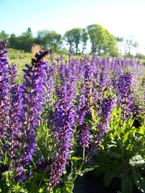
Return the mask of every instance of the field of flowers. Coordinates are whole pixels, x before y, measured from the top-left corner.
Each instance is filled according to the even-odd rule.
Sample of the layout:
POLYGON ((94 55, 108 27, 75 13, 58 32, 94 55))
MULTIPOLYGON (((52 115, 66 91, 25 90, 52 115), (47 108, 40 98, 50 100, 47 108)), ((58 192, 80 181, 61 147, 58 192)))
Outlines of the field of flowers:
MULTIPOLYGON (((6 55, 6 48, 7 42, 5 39, 0 45, 0 192, 5 193, 82 193, 76 190, 76 180, 91 172, 95 176, 103 175, 104 181, 104 186, 108 187, 115 178, 120 179, 120 189, 121 193, 133 193, 135 188, 137 192, 145 192, 145 90, 145 66, 133 59, 121 58, 99 58, 94 55, 91 57, 86 56, 82 59, 77 58, 73 59, 70 53, 67 61, 62 56, 55 58, 52 54, 50 63, 43 59, 49 54, 49 50, 41 51, 32 60, 31 65, 26 64, 23 73, 24 75, 22 81, 18 80, 16 65, 8 63, 6 55)), ((88 193, 100 192, 97 189, 96 190, 88 193)))

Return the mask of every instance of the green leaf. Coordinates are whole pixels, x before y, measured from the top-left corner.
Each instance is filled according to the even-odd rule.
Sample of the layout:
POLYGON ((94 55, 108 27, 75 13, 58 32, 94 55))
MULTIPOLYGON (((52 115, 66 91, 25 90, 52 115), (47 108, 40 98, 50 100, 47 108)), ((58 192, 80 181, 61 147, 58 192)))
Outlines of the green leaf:
POLYGON ((112 181, 112 180, 117 174, 117 172, 113 171, 115 172, 111 172, 110 170, 106 172, 104 176, 104 183, 106 187, 108 187, 112 181))
POLYGON ((39 193, 43 193, 43 192, 45 188, 45 187, 46 186, 42 187, 39 189, 39 193))
POLYGON ((14 171, 10 170, 5 172, 2 174, 5 176, 12 176, 13 172, 14 171))
POLYGON ((132 193, 133 188, 133 184, 131 180, 128 176, 124 176, 122 179, 121 184, 121 192, 124 193, 132 193))
POLYGON ((74 186, 74 184, 72 183, 66 183, 65 186, 66 193, 72 193, 74 186))
POLYGON ((128 139, 128 137, 130 133, 130 131, 126 132, 123 136, 122 143, 124 144, 128 139))
POLYGON ((143 165, 144 163, 145 165, 145 161, 143 160, 141 155, 135 155, 137 156, 133 156, 129 161, 129 164, 134 167, 137 166, 138 166, 138 167, 143 165))
POLYGON ((128 123, 129 127, 133 127, 132 126, 134 122, 134 119, 129 119, 127 123, 128 123))
POLYGON ((59 188, 58 187, 55 191, 55 193, 61 193, 61 189, 59 188))
MULTIPOLYGON (((82 176, 86 173, 90 171, 92 171, 96 168, 94 167, 88 167, 90 168, 86 168, 81 171, 82 175, 80 176, 82 176)), ((96 165, 96 167, 97 167, 97 166, 96 165)))
POLYGON ((82 158, 81 157, 77 157, 73 156, 72 155, 71 160, 73 160, 77 161, 78 160, 82 160, 82 158))
POLYGON ((120 159, 121 157, 122 156, 118 153, 114 152, 109 151, 111 152, 103 152, 106 154, 111 158, 113 158, 120 159))
POLYGON ((143 125, 139 128, 138 132, 141 134, 145 134, 145 127, 143 125))

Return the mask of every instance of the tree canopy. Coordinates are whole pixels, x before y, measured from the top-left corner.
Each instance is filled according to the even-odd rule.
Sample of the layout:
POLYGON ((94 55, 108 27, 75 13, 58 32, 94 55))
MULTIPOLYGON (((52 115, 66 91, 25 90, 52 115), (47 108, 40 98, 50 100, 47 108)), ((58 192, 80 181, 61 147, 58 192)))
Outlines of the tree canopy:
POLYGON ((113 35, 106 29, 104 29, 101 25, 97 24, 91 24, 93 25, 89 25, 85 28, 74 28, 69 30, 65 32, 63 36, 55 31, 47 31, 49 30, 38 31, 36 36, 34 38, 32 33, 31 28, 28 28, 25 33, 24 31, 21 35, 17 36, 14 34, 9 35, 4 32, 5 31, 0 32, 0 39, 5 39, 5 38, 9 39, 9 43, 8 46, 12 48, 23 50, 27 52, 30 52, 32 47, 35 43, 40 45, 42 49, 49 49, 51 53, 52 52, 61 52, 62 50, 66 50, 65 45, 66 44, 68 45, 69 49, 68 51, 72 53, 77 55, 78 54, 84 53, 89 51, 89 46, 88 42, 90 42, 91 48, 91 53, 94 53, 100 56, 102 55, 106 55, 115 56, 118 54, 118 42, 121 41, 118 36, 118 39, 113 35))
POLYGON ((112 34, 110 34, 108 30, 104 29, 101 25, 97 24, 93 24, 88 26, 87 25, 87 30, 89 35, 91 46, 91 53, 94 53, 98 55, 106 54, 111 55, 113 54, 113 56, 117 54, 118 49, 117 44, 117 42, 115 38, 112 34))
POLYGON ((73 53, 78 54, 80 51, 79 46, 82 42, 83 45, 83 49, 82 49, 83 51, 87 48, 85 47, 88 39, 88 35, 86 31, 84 30, 86 29, 78 28, 74 28, 68 31, 64 34, 64 39, 69 45, 69 51, 73 53))

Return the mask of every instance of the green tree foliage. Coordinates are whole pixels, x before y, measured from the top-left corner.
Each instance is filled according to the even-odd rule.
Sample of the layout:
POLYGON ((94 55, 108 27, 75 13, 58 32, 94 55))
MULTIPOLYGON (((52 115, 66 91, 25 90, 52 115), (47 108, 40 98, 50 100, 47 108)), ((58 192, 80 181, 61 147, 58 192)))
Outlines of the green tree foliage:
POLYGON ((73 37, 70 29, 69 31, 67 31, 64 35, 64 39, 67 43, 69 46, 69 52, 73 53, 74 52, 73 48, 74 40, 73 42, 73 37))
POLYGON ((19 43, 20 49, 30 52, 33 44, 34 42, 33 36, 32 35, 31 28, 28 28, 27 31, 22 34, 19 38, 19 41, 20 45, 19 43))
POLYGON ((23 50, 27 52, 30 52, 33 44, 34 42, 34 37, 33 39, 31 28, 28 28, 26 32, 22 33, 22 35, 16 37, 15 34, 11 34, 9 40, 9 47, 17 49, 23 50))
POLYGON ((11 34, 9 38, 8 45, 8 47, 16 49, 18 49, 18 38, 15 34, 11 34))
POLYGON ((69 45, 69 51, 72 53, 78 54, 80 52, 79 47, 80 43, 84 42, 83 43, 83 47, 84 51, 86 49, 86 45, 88 38, 87 34, 85 30, 81 28, 74 28, 68 31, 64 34, 64 39, 69 45))
POLYGON ((59 52, 60 48, 61 50, 62 44, 62 39, 61 35, 54 31, 53 31, 43 30, 45 31, 40 31, 37 33, 37 37, 35 39, 35 43, 36 43, 40 44, 42 48, 46 49, 50 49, 51 52, 59 52))
POLYGON ((91 44, 91 52, 99 55, 113 55, 113 56, 117 55, 118 50, 117 41, 116 41, 114 36, 111 34, 105 29, 100 25, 98 24, 94 24, 87 26, 87 29, 89 36, 91 44))
POLYGON ((26 52, 30 52, 33 45, 34 44, 38 44, 40 45, 42 49, 49 49, 51 53, 52 52, 59 52, 64 53, 68 52, 64 45, 65 41, 69 47, 69 53, 70 52, 77 55, 77 54, 84 53, 88 47, 88 40, 90 41, 91 45, 91 53, 94 53, 100 56, 102 55, 106 55, 114 56, 118 55, 118 44, 121 40, 116 38, 100 25, 96 24, 88 25, 86 29, 80 28, 74 28, 70 30, 66 31, 66 32, 63 37, 58 33, 54 31, 43 30, 38 32, 36 38, 35 36, 34 38, 30 27, 25 32, 18 36, 12 33, 9 37, 4 31, 0 32, 0 40, 7 38, 9 39, 9 42, 8 47, 16 49, 24 50, 26 52))
POLYGON ((116 41, 121 42, 125 41, 124 40, 124 38, 122 37, 115 37, 116 41))
POLYGON ((8 39, 8 33, 7 35, 3 29, 0 33, 0 41, 2 41, 4 39, 8 39))
POLYGON ((106 30, 105 31, 107 37, 106 38, 106 42, 104 46, 104 53, 108 55, 114 56, 114 57, 118 55, 118 43, 113 35, 111 34, 106 30))
POLYGON ((84 53, 86 49, 87 45, 88 38, 88 34, 85 29, 83 29, 82 38, 82 53, 84 53))
POLYGON ((138 42, 137 42, 131 37, 129 37, 129 38, 125 40, 125 54, 129 56, 131 56, 132 48, 135 52, 136 51, 137 54, 137 49, 139 45, 138 46, 138 42))

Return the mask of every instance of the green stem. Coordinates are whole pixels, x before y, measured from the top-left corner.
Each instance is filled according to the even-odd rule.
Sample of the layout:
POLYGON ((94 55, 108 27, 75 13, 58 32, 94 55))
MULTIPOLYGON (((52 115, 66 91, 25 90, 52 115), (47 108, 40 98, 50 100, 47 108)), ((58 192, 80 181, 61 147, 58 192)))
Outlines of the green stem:
POLYGON ((85 147, 83 147, 83 160, 85 160, 85 147))
POLYGON ((83 160, 77 172, 72 181, 72 183, 74 183, 82 169, 84 165, 85 161, 83 160))
POLYGON ((76 174, 73 179, 72 182, 73 183, 74 183, 82 169, 85 163, 86 156, 85 155, 85 147, 83 147, 83 159, 81 164, 79 168, 76 173, 76 174))

